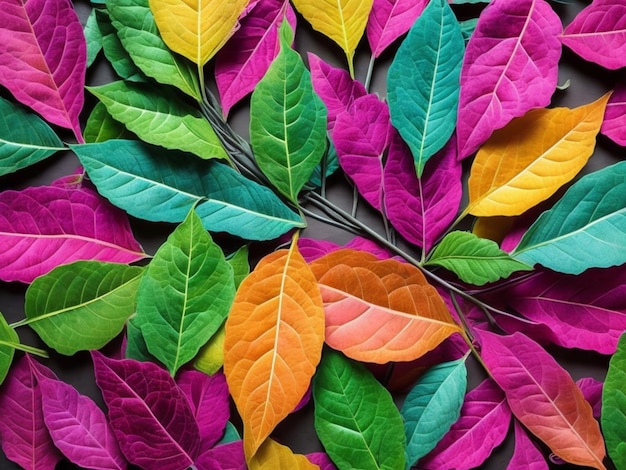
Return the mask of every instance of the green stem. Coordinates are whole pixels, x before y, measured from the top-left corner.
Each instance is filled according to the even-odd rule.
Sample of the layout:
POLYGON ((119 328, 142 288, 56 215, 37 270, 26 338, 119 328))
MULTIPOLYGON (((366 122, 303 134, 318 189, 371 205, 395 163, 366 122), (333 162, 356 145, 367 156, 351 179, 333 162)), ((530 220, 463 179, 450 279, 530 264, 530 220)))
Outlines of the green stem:
POLYGON ((44 350, 23 344, 19 343, 2 342, 2 344, 5 344, 17 350, 25 352, 34 355, 44 358, 48 358, 49 357, 48 353, 44 350))

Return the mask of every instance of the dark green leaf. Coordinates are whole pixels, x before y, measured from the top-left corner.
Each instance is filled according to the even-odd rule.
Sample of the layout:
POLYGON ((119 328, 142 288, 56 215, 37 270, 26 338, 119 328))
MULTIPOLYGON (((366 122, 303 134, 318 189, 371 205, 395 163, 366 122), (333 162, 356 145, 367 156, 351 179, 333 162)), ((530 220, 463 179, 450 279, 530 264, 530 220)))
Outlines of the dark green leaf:
POLYGON ((602 396, 601 424, 606 443, 608 453, 618 470, 626 470, 626 391, 624 387, 626 383, 626 334, 622 334, 616 351, 610 360, 607 376, 603 387, 602 396))

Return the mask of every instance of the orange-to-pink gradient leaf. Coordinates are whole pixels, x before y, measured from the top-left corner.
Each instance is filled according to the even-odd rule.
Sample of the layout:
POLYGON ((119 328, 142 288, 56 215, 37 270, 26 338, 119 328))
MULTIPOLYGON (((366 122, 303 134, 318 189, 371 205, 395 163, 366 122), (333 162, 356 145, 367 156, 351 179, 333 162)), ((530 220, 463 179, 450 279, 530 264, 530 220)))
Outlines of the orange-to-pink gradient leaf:
POLYGON ((383 364, 392 361, 408 361, 416 359, 434 348, 451 335, 461 331, 454 322, 445 304, 434 287, 428 284, 420 270, 412 265, 391 259, 381 261, 371 254, 349 249, 341 249, 312 262, 311 267, 320 284, 326 317, 326 343, 331 347, 358 361, 383 364))

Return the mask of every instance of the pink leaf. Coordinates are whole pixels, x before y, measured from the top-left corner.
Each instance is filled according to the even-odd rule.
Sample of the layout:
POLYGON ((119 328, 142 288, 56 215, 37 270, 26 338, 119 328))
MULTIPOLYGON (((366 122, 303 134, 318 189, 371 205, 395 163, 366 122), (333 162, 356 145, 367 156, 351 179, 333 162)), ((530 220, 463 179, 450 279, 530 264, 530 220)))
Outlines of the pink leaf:
POLYGON ((0 193, 0 280, 29 282, 59 265, 79 260, 94 260, 125 263, 134 262, 146 256, 141 247, 134 238, 126 214, 109 203, 88 186, 76 187, 56 186, 29 187, 21 191, 8 190, 0 193))
POLYGON ((516 419, 514 422, 515 446, 514 453, 507 467, 507 470, 517 470, 521 469, 530 470, 548 470, 548 465, 544 457, 540 451, 532 441, 523 427, 516 419))
POLYGON ((580 388, 586 400, 591 404, 594 417, 599 420, 601 415, 602 401, 603 382, 600 381, 591 377, 585 377, 587 378, 582 378, 576 381, 576 385, 580 388))
POLYGON ((307 264, 323 256, 341 248, 341 246, 333 242, 325 240, 321 240, 303 237, 299 237, 297 241, 299 251, 307 262, 307 264))
POLYGON ((600 132, 612 140, 619 145, 626 146, 626 86, 619 84, 613 92, 606 106, 604 120, 601 127, 600 132))
POLYGON ((385 199, 385 212, 392 225, 407 240, 428 251, 456 217, 462 196, 462 168, 457 159, 454 137, 426 166, 422 178, 418 179, 415 173, 414 161, 410 151, 397 132, 393 132, 384 173, 385 199))
MULTIPOLYGON (((382 247, 373 241, 364 237, 356 236, 343 246, 346 248, 350 248, 356 250, 367 252, 374 255, 379 259, 388 259, 393 257, 393 253, 386 249, 382 247)), ((404 260, 399 258, 401 262, 404 260)))
POLYGON ((234 34, 216 56, 215 69, 215 75, 224 115, 227 116, 231 108, 244 97, 250 93, 265 74, 271 63, 278 53, 280 47, 278 39, 278 29, 286 12, 288 21, 294 31, 296 26, 296 18, 294 10, 286 0, 265 0, 255 4, 254 8, 241 20, 241 26, 234 34))
POLYGON ((247 470, 247 466, 243 449, 243 441, 238 440, 225 444, 219 445, 213 448, 205 450, 196 460, 195 466, 197 470, 247 470))
POLYGON ((109 411, 109 418, 120 447, 129 462, 146 470, 176 470, 191 466, 198 454, 200 442, 199 428, 192 410, 187 399, 168 372, 153 363, 136 361, 131 359, 115 360, 107 358, 98 351, 92 351, 96 379, 96 383, 102 392, 105 403, 109 411))
POLYGON ((312 453, 306 454, 306 458, 312 463, 319 466, 320 470, 336 470, 337 468, 325 452, 316 452, 312 453))
POLYGON ((366 30, 367 37, 373 56, 377 59, 383 51, 394 41, 402 35, 406 33, 420 15, 426 6, 428 0, 374 0, 372 9, 370 13, 366 30))
POLYGON ((52 379, 56 379, 55 375, 48 369, 33 362, 27 354, 14 364, 5 380, 0 397, 0 441, 3 450, 7 457, 25 469, 32 470, 54 470, 57 463, 63 459, 63 455, 55 446, 48 430, 44 424, 41 390, 36 386, 35 372, 52 379))
POLYGON ((591 4, 582 10, 567 27, 560 38, 561 42, 567 46, 584 59, 598 64, 603 67, 613 70, 626 66, 626 4, 619 0, 594 0, 591 4))
POLYGON ((486 379, 481 384, 466 395, 459 420, 453 424, 449 431, 436 446, 433 450, 419 461, 420 468, 431 469, 453 468, 459 470, 475 468, 481 465, 489 456, 495 447, 502 443, 508 432, 511 418, 511 412, 507 404, 502 390, 490 379, 486 379))
POLYGON ((477 150, 495 130, 503 127, 514 118, 521 116, 531 109, 548 105, 557 84, 558 64, 561 53, 561 45, 557 37, 562 31, 560 19, 545 0, 521 0, 517 1, 495 0, 487 6, 480 16, 475 30, 468 44, 462 68, 457 131, 459 158, 465 158, 477 150))
POLYGON ((78 141, 83 142, 78 118, 84 104, 84 96, 83 92, 86 68, 86 43, 81 24, 70 0, 0 0, 0 9, 3 18, 0 27, 0 84, 9 89, 16 99, 39 113, 49 122, 67 128, 72 129, 78 141))
POLYGON ((383 187, 383 155, 386 149, 391 128, 389 110, 386 104, 379 100, 376 95, 370 94, 355 99, 347 111, 338 115, 331 135, 338 156, 339 162, 345 173, 352 179, 361 195, 375 208, 380 211, 382 207, 383 187))

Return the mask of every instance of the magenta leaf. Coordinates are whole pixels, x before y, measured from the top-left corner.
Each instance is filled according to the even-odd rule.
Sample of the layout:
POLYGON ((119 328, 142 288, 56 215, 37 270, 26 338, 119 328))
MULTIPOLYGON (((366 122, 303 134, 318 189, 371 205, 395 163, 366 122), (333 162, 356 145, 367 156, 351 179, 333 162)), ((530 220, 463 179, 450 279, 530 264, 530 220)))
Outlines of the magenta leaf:
POLYGON ((428 0, 374 0, 366 28, 366 33, 372 54, 376 59, 395 40, 407 32, 422 12, 426 6, 428 0))
POLYGON ((129 462, 146 470, 174 470, 185 469, 193 464, 198 453, 200 442, 200 432, 189 402, 167 371, 150 362, 140 362, 132 359, 118 360, 110 359, 97 351, 92 351, 96 379, 96 383, 102 392, 105 403, 109 411, 110 422, 122 451, 129 462))
POLYGON ((514 422, 515 446, 514 453, 507 467, 507 470, 517 470, 521 469, 534 470, 548 470, 548 465, 543 455, 533 442, 524 428, 516 419, 514 422))
POLYGON ((600 132, 612 140, 619 145, 626 146, 626 86, 620 84, 614 90, 606 106, 604 119, 601 127, 600 132))
POLYGON ((495 0, 487 6, 480 16, 476 28, 468 43, 461 72, 461 83, 457 130, 459 158, 463 159, 475 152, 480 145, 484 143, 494 130, 502 128, 515 117, 523 116, 530 109, 547 106, 557 85, 558 63, 561 53, 561 45, 557 37, 562 31, 560 19, 545 0, 521 0, 517 1, 495 0))
POLYGON ((315 452, 313 453, 306 454, 306 458, 312 463, 319 466, 320 470, 336 470, 337 468, 325 452, 315 452))
POLYGON ((328 254, 341 248, 341 246, 331 241, 314 239, 313 238, 299 237, 297 241, 299 251, 306 261, 309 263, 328 254))
POLYGON ((420 180, 416 176, 412 154, 397 132, 393 132, 384 173, 385 201, 385 212, 390 222, 403 237, 428 252, 456 216, 462 198, 462 166, 457 160, 454 136, 449 143, 428 162, 420 180))
POLYGON ((448 432, 436 446, 433 450, 419 461, 420 468, 433 469, 453 468, 457 470, 469 469, 479 467, 489 456, 495 447, 502 443, 508 432, 511 418, 511 412, 508 406, 503 392, 492 380, 486 379, 466 395, 459 420, 454 423, 448 432))
POLYGON ((613 70, 626 66, 626 4, 620 1, 612 0, 594 0, 590 5, 583 9, 565 29, 560 38, 562 43, 586 60, 596 63, 605 68, 613 70))
POLYGON ((247 468, 243 447, 243 441, 238 440, 228 443, 219 445, 210 449, 205 450, 196 460, 195 467, 198 470, 246 470, 247 468))
POLYGON ((48 369, 36 363, 26 354, 14 364, 5 381, 0 396, 0 442, 3 450, 8 458, 28 470, 54 470, 57 463, 63 459, 63 455, 55 446, 48 430, 44 423, 41 391, 36 385, 37 381, 36 374, 52 379, 56 379, 55 375, 48 369))
POLYGON ((591 404, 594 417, 599 420, 601 415, 602 401, 603 382, 591 377, 585 377, 576 381, 576 385, 580 388, 586 400, 591 404))
POLYGON ((79 260, 91 260, 127 263, 136 261, 146 256, 138 242, 133 237, 127 215, 110 204, 88 185, 76 186, 56 184, 52 186, 31 187, 20 191, 9 190, 0 193, 0 280, 28 283, 57 266, 79 260))
POLYGON ((351 178, 361 195, 375 208, 380 211, 384 192, 383 183, 383 158, 391 130, 390 116, 388 107, 375 94, 367 94, 354 100, 351 106, 344 112, 338 115, 331 136, 337 152, 339 162, 346 175, 351 178))
POLYGON ((79 142, 83 141, 78 119, 84 103, 84 87, 87 57, 85 37, 78 17, 70 0, 0 0, 0 9, 3 18, 0 27, 0 83, 8 89, 16 99, 41 114, 43 118, 52 123, 72 130, 79 142))
POLYGON ((278 29, 286 13, 287 19, 291 26, 292 30, 296 29, 296 15, 288 1, 282 0, 266 0, 256 3, 254 7, 241 21, 241 26, 234 34, 216 56, 215 69, 215 75, 224 115, 227 116, 233 106, 252 91, 267 71, 271 63, 278 53, 280 46, 278 36, 278 29))

